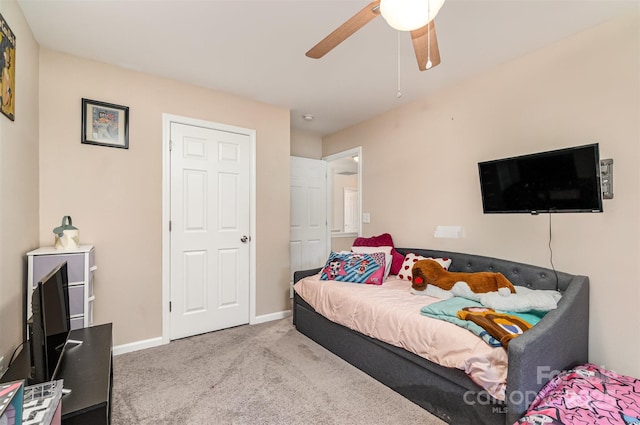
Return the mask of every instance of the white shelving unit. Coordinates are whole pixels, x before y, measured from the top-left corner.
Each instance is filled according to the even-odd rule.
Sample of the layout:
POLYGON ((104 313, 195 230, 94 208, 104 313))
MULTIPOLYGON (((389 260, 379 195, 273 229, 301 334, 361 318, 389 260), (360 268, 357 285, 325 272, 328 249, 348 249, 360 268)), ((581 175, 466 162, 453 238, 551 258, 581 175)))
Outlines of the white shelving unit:
POLYGON ((93 322, 93 303, 95 299, 94 290, 94 273, 97 268, 95 264, 95 250, 93 245, 80 245, 77 249, 67 250, 58 250, 53 247, 42 247, 27 253, 28 259, 27 304, 27 320, 32 316, 31 303, 33 291, 39 281, 43 277, 56 266, 66 260, 69 283, 69 298, 71 321, 71 329, 77 329, 91 326, 93 322))

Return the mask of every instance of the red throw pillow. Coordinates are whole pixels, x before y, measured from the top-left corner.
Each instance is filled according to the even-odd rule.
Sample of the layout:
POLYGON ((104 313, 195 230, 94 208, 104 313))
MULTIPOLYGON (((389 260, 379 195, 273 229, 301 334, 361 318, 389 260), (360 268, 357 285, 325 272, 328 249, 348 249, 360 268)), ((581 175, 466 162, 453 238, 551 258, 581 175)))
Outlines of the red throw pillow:
POLYGON ((393 257, 390 273, 396 275, 400 271, 404 260, 404 256, 395 250, 392 238, 389 233, 385 233, 380 235, 366 238, 362 237, 359 237, 355 239, 352 245, 355 246, 369 246, 373 247, 386 246, 390 246, 394 249, 391 250, 392 259, 393 257))

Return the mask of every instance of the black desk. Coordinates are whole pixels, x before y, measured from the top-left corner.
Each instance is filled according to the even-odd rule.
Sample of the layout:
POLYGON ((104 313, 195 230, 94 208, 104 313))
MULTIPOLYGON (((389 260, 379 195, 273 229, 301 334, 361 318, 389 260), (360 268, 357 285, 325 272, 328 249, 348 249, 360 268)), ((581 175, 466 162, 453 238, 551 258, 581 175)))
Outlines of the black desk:
MULTIPOLYGON (((113 377, 112 362, 112 323, 71 331, 69 339, 83 341, 81 345, 68 344, 65 349, 56 379, 64 379, 64 389, 70 389, 71 393, 62 397, 62 423, 66 425, 82 424, 101 425, 108 425, 111 421, 111 398, 113 377)), ((25 347, 2 378, 2 383, 27 378, 29 374, 29 348, 25 347)))

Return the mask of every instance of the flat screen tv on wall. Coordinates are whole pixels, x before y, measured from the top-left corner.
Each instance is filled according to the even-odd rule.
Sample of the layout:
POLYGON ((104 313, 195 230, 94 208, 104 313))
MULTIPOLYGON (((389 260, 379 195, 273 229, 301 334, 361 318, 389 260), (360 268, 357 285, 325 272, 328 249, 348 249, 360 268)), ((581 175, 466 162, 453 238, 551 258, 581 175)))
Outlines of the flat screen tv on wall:
POLYGON ((565 212, 603 212, 602 193, 600 170, 599 144, 592 144, 482 162, 478 163, 483 209, 484 213, 527 213, 532 214, 552 212, 556 213, 565 212))

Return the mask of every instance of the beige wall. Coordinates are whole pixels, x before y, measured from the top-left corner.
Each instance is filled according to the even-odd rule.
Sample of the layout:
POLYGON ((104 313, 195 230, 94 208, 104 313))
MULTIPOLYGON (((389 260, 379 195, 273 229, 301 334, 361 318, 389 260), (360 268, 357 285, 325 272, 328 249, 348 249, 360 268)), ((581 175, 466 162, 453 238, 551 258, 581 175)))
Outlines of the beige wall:
POLYGON ((7 0, 1 2, 0 11, 16 37, 15 121, 11 121, 3 115, 0 115, 0 356, 4 356, 6 366, 13 351, 23 339, 24 309, 24 288, 26 280, 26 252, 36 247, 38 243, 38 64, 38 46, 16 2, 7 0))
POLYGON ((356 237, 352 236, 345 236, 341 237, 331 237, 331 250, 335 252, 344 251, 350 251, 354 241, 356 237))
POLYGON ((168 113, 257 130, 257 232, 253 232, 257 251, 257 316, 288 310, 289 230, 289 184, 290 126, 288 110, 211 90, 42 49, 40 61, 40 244, 52 245, 52 230, 64 215, 71 215, 80 232, 81 243, 96 244, 96 282, 95 323, 114 322, 114 344, 118 345, 161 336, 162 260, 162 113, 168 113), (81 101, 82 97, 130 106, 129 150, 80 144, 81 101))
POLYGON ((312 132, 295 129, 291 129, 291 142, 290 151, 291 156, 294 156, 313 159, 322 159, 322 136, 316 133, 312 132))
POLYGON ((590 361, 640 378, 640 317, 637 313, 640 297, 640 246, 640 166, 640 41, 639 16, 635 14, 577 35, 517 60, 506 63, 485 74, 323 139, 323 155, 353 147, 352 139, 363 145, 363 210, 371 213, 371 224, 364 224, 363 233, 369 235, 390 232, 398 246, 434 248, 475 253, 549 266, 549 215, 483 215, 480 196, 477 161, 595 142, 600 142, 601 158, 614 158, 614 200, 604 200, 604 214, 555 214, 551 217, 553 233, 553 261, 558 270, 589 275, 591 280, 590 341, 590 361), (463 225, 464 239, 433 239, 433 231, 437 225, 463 225), (393 173, 379 173, 390 168, 393 173))

